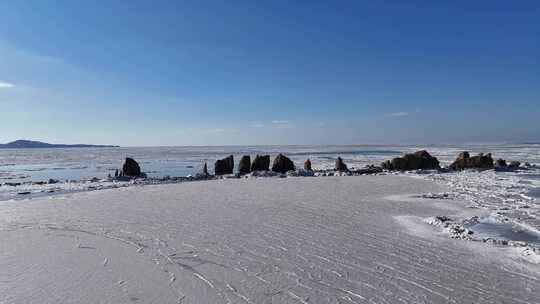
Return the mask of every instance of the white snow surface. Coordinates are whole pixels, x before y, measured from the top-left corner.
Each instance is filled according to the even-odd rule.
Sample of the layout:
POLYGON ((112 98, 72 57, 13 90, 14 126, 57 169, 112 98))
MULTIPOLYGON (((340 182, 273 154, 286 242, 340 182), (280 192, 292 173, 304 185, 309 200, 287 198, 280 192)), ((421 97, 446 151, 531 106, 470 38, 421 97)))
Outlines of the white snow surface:
POLYGON ((355 177, 232 179, 150 186, 139 186, 69 194, 0 203, 0 303, 540 303, 540 266, 517 257, 502 249, 484 244, 451 239, 434 231, 423 219, 441 214, 468 212, 467 203, 447 198, 415 198, 411 195, 448 192, 448 187, 427 180, 391 175, 355 177))

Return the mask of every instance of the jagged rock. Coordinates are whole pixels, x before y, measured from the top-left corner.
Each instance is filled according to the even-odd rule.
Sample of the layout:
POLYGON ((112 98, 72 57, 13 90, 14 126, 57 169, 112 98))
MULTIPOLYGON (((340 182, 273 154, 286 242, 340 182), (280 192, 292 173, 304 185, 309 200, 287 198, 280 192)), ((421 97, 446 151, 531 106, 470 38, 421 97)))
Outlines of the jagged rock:
POLYGON ((251 170, 252 172, 257 171, 269 171, 270 163, 270 156, 268 155, 256 155, 251 165, 251 170))
POLYGON ((232 174, 234 169, 234 160, 233 155, 231 155, 223 159, 215 161, 215 175, 219 175, 232 174))
POLYGON ((304 170, 308 171, 312 171, 312 167, 310 159, 309 158, 305 161, 304 166, 304 170))
POLYGON ((203 167, 202 174, 205 176, 209 176, 207 165, 207 163, 205 162, 203 167))
POLYGON ((519 168, 521 164, 519 161, 518 161, 511 161, 509 165, 509 168, 514 168, 512 169, 519 168))
POLYGON ((347 166, 343 161, 341 157, 338 157, 335 163, 335 170, 337 171, 341 171, 345 172, 349 171, 347 166))
POLYGON ((247 174, 251 172, 251 160, 249 155, 244 155, 241 159, 239 163, 238 171, 240 175, 242 175, 247 174))
POLYGON ((496 167, 504 168, 507 167, 507 164, 505 160, 503 159, 498 159, 495 164, 496 167))
POLYGON ((280 153, 274 160, 272 167, 272 171, 281 173, 285 173, 288 171, 295 170, 295 166, 293 162, 289 158, 285 156, 280 153))
POLYGON ((454 170, 475 169, 490 169, 494 168, 494 162, 490 153, 485 155, 482 153, 476 156, 470 157, 469 153, 465 151, 459 154, 457 159, 450 165, 450 169, 454 170))
POLYGON ((388 170, 397 170, 401 171, 416 170, 427 170, 440 169, 439 162, 436 157, 431 156, 426 150, 422 150, 414 153, 407 154, 402 157, 398 157, 387 161, 382 163, 381 167, 388 170))
POLYGON ((143 175, 141 171, 141 169, 139 165, 134 159, 130 158, 126 158, 126 159, 123 165, 121 174, 120 175, 128 177, 142 177, 143 175))

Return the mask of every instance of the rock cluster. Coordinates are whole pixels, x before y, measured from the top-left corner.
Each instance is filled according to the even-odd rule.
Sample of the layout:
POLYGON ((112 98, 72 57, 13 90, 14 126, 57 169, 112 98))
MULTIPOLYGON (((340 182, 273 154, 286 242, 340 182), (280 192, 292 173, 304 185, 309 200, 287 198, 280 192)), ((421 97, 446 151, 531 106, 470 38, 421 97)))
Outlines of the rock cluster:
POLYGON ((391 160, 386 161, 381 164, 382 168, 389 170, 405 171, 412 170, 427 170, 440 169, 439 161, 434 157, 430 155, 426 150, 422 150, 414 153, 407 154, 402 157, 397 157, 391 160))
POLYGON ((269 171, 270 161, 270 156, 268 155, 256 155, 251 165, 251 170, 252 172, 257 171, 269 171))
POLYGON ((223 159, 215 161, 215 175, 221 175, 232 174, 234 169, 234 160, 233 155, 231 155, 223 159))
POLYGON ((357 174, 355 175, 371 174, 375 174, 383 172, 383 170, 381 167, 372 165, 368 165, 363 168, 352 171, 352 173, 357 174))
POLYGON ((520 169, 521 163, 518 161, 511 161, 508 165, 506 161, 502 159, 498 159, 495 163, 495 170, 500 171, 512 171, 520 169))
POLYGON ((292 170, 294 171, 295 170, 295 166, 292 160, 280 153, 274 160, 272 167, 272 171, 280 173, 285 173, 292 170))
POLYGON ((238 171, 240 175, 244 175, 250 173, 251 171, 251 160, 249 155, 243 155, 239 163, 238 171))
POLYGON ((457 159, 448 167, 453 170, 476 169, 490 169, 494 168, 494 162, 492 157, 490 153, 485 155, 482 153, 471 157, 467 151, 459 153, 457 159))
POLYGON ((509 165, 509 168, 516 169, 520 167, 521 165, 522 164, 518 161, 511 161, 509 165))

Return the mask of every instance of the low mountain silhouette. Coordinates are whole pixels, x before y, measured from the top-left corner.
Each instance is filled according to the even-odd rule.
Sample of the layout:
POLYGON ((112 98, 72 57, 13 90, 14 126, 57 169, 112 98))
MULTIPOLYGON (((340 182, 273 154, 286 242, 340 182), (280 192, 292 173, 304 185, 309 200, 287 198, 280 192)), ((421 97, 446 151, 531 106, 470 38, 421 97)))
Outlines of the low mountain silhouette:
POLYGON ((86 148, 93 147, 97 148, 116 147, 120 146, 106 145, 98 145, 76 144, 52 144, 38 141, 24 140, 18 140, 5 144, 0 144, 0 149, 14 148, 86 148))

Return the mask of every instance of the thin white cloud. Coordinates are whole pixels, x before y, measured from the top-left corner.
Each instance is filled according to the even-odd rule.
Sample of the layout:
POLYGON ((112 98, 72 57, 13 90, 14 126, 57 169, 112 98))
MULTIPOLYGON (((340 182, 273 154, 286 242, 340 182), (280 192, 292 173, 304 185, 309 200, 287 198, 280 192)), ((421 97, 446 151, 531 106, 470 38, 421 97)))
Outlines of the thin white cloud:
POLYGON ((288 124, 289 122, 285 120, 274 120, 273 119, 272 124, 288 124))
POLYGON ((395 113, 391 113, 387 114, 387 116, 394 117, 400 117, 407 116, 410 114, 407 112, 393 112, 395 113))
POLYGON ((0 89, 3 88, 11 88, 15 86, 14 84, 0 81, 0 89))
POLYGON ((251 126, 255 128, 263 128, 264 126, 264 124, 256 122, 254 124, 253 122, 251 126))

